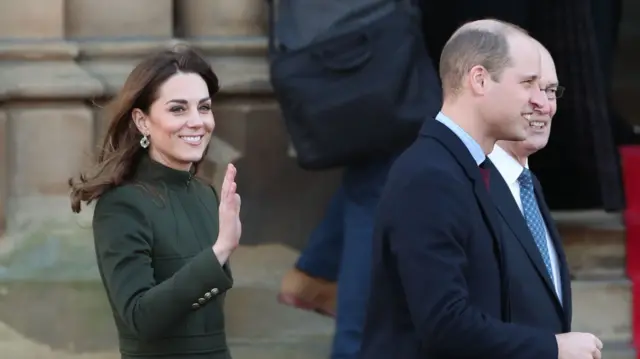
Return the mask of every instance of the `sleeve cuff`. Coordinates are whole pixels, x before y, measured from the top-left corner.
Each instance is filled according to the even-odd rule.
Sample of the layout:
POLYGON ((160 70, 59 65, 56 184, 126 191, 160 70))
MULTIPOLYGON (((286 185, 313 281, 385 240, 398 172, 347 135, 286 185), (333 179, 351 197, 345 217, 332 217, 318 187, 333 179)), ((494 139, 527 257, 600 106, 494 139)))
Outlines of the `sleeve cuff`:
POLYGON ((221 266, 212 250, 209 247, 197 255, 187 264, 175 274, 174 281, 174 287, 176 299, 181 303, 188 305, 193 309, 198 309, 219 295, 224 293, 234 285, 227 265, 221 266))

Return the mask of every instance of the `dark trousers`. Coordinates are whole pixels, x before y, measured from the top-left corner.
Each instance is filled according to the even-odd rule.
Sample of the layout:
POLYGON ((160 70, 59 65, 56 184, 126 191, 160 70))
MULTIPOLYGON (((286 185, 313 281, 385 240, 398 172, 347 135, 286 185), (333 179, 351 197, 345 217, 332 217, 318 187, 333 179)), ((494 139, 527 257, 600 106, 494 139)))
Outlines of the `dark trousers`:
POLYGON ((372 247, 372 239, 376 207, 390 167, 394 158, 386 158, 348 167, 345 171, 342 184, 331 200, 321 223, 312 234, 296 265, 298 269, 310 275, 338 282, 336 330, 332 348, 331 359, 356 359, 359 353, 370 287, 372 247))

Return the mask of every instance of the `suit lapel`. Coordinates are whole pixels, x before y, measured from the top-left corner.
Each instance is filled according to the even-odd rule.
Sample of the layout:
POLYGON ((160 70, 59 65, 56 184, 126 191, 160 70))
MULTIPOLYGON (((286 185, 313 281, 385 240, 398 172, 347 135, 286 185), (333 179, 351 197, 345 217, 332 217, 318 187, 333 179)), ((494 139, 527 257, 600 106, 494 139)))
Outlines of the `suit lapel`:
POLYGON ((572 310, 571 285, 571 280, 565 253, 562 245, 561 238, 546 202, 544 196, 540 183, 534 175, 534 181, 533 179, 536 197, 538 203, 548 231, 555 248, 558 259, 560 276, 563 298, 563 307, 565 312, 567 323, 571 323, 572 310))
POLYGON ((491 173, 491 186, 490 193, 494 203, 505 222, 515 236, 545 284, 551 295, 557 298, 554 286, 548 274, 542 258, 524 218, 507 184, 495 166, 491 165, 490 169, 491 173))
POLYGON ((476 162, 473 157, 460 138, 451 130, 448 127, 436 120, 427 120, 423 126, 420 135, 430 137, 442 144, 452 155, 461 166, 465 174, 471 181, 473 185, 473 191, 475 196, 485 223, 492 238, 496 258, 500 268, 501 294, 504 301, 501 310, 502 321, 511 322, 511 303, 509 293, 508 271, 504 254, 499 218, 494 204, 490 197, 484 180, 476 162))
POLYGON ((436 120, 428 119, 425 122, 421 130, 421 135, 431 137, 443 144, 445 148, 449 151, 462 167, 466 175, 473 183, 474 192, 489 230, 493 237, 501 259, 502 257, 502 246, 499 228, 499 219, 492 201, 489 195, 483 178, 477 164, 463 142, 458 138, 456 134, 443 124, 436 120))

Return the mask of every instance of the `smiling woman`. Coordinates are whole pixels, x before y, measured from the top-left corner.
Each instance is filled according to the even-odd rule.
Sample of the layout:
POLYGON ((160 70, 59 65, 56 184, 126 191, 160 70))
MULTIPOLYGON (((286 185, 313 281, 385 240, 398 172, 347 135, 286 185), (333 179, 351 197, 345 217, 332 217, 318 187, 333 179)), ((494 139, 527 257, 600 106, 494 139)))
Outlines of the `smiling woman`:
POLYGON ((150 156, 159 162, 170 167, 183 170, 189 170, 192 164, 201 161, 214 128, 214 119, 211 109, 211 100, 207 83, 198 73, 188 73, 179 71, 169 78, 159 89, 156 99, 146 112, 139 108, 133 110, 132 115, 137 128, 143 136, 143 141, 155 144, 150 149, 150 156))
POLYGON ((224 328, 223 308, 225 293, 233 283, 227 260, 239 243, 241 228, 239 217, 240 198, 236 191, 236 168, 229 164, 219 199, 211 186, 192 177, 208 147, 215 124, 211 108, 212 97, 218 92, 218 79, 206 61, 191 49, 181 51, 166 51, 153 55, 138 65, 128 77, 122 89, 111 105, 111 121, 97 162, 92 169, 70 180, 72 210, 79 213, 82 202, 97 201, 93 219, 93 229, 98 268, 110 302, 118 332, 122 358, 193 358, 228 359, 229 355, 224 328))

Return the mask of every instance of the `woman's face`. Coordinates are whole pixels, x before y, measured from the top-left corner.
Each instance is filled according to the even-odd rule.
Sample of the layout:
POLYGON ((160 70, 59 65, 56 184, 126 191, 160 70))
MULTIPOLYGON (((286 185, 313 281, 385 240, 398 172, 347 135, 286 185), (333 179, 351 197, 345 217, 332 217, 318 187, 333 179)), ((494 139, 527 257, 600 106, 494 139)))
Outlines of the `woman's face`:
POLYGON ((156 99, 150 106, 149 113, 145 114, 138 109, 134 109, 133 117, 140 132, 147 135, 150 142, 149 152, 152 159, 174 169, 188 170, 194 162, 200 161, 210 140, 215 124, 211 108, 211 101, 206 83, 198 74, 190 73, 177 73, 171 77, 159 88, 156 99))

